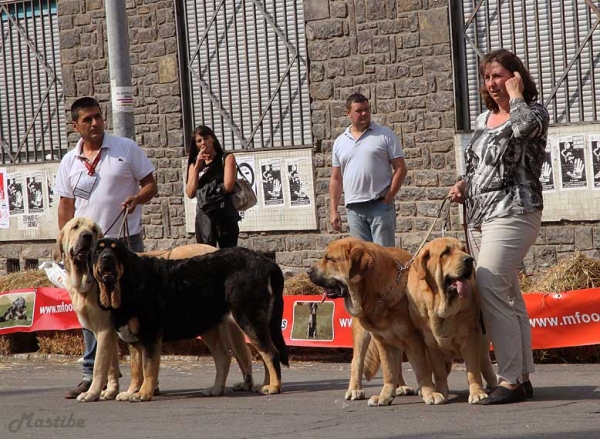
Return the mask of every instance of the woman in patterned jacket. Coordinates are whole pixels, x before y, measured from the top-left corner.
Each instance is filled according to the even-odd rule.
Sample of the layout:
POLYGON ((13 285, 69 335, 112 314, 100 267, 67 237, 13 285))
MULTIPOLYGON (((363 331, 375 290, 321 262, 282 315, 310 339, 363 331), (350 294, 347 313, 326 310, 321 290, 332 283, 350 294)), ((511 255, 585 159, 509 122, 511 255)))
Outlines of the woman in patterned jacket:
POLYGON ((534 395, 529 376, 534 370, 529 319, 520 288, 518 271, 527 253, 537 238, 541 224, 543 201, 540 177, 545 155, 549 117, 545 108, 537 102, 538 93, 535 83, 519 58, 508 50, 500 49, 487 54, 481 62, 479 70, 484 82, 480 92, 488 110, 477 117, 473 136, 465 151, 466 172, 448 193, 452 202, 466 203, 467 219, 467 238, 477 264, 476 273, 484 323, 492 342, 498 367, 499 385, 482 403, 487 405, 518 402, 534 395))

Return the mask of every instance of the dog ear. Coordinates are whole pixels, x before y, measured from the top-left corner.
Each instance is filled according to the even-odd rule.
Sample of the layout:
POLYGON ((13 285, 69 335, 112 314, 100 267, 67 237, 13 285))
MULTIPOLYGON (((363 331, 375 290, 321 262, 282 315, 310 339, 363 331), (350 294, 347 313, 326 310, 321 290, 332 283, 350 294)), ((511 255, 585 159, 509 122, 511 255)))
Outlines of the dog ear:
POLYGON ((121 294, 120 283, 118 282, 111 296, 111 308, 116 309, 120 308, 121 304, 121 294))
POLYGON ((361 279, 364 274, 372 267, 374 261, 371 255, 364 246, 360 245, 355 245, 349 248, 348 256, 350 261, 350 267, 349 276, 350 280, 357 282, 361 279))
POLYGON ((64 236, 64 226, 59 232, 57 239, 56 245, 53 246, 52 253, 53 258, 55 262, 59 262, 63 260, 64 258, 64 249, 62 243, 64 236))
POLYGON ((423 249, 416 258, 415 263, 415 269, 419 280, 425 280, 427 273, 427 265, 429 261, 430 255, 429 249, 423 249))
POLYGON ((99 303, 100 303, 100 307, 105 310, 110 309, 111 302, 110 298, 111 294, 106 287, 102 282, 98 282, 100 293, 98 297, 99 303))

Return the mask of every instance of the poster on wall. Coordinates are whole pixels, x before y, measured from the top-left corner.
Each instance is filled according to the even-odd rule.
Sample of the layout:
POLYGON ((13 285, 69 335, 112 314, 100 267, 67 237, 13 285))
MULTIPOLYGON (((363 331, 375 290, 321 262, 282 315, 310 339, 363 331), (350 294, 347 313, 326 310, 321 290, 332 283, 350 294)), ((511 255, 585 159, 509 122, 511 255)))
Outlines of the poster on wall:
POLYGON ((260 163, 262 187, 263 189, 263 207, 278 207, 283 206, 284 202, 282 187, 281 162, 280 158, 272 158, 274 159, 262 160, 260 163))
POLYGON ((7 168, 0 168, 0 229, 4 229, 9 228, 10 224, 10 216, 8 200, 7 181, 7 168))
MULTIPOLYGON (((236 155, 235 156, 238 167, 238 179, 244 177, 250 184, 255 194, 258 194, 258 186, 256 170, 255 165, 255 161, 253 156, 236 155)), ((240 217, 242 222, 249 217, 255 213, 256 209, 256 205, 248 210, 239 212, 240 217)))
POLYGON ((48 208, 50 208, 54 205, 55 199, 54 189, 54 185, 56 177, 56 172, 46 171, 45 175, 46 177, 46 186, 48 197, 48 208))
POLYGON ((583 136, 574 136, 559 138, 559 156, 561 175, 562 189, 587 189, 586 166, 585 144, 583 136))
POLYGON ((600 135, 590 135, 589 138, 590 147, 592 158, 593 189, 600 189, 600 135))
POLYGON ((554 176, 552 163, 552 152, 551 143, 548 139, 545 150, 545 157, 544 162, 542 166, 542 170, 540 179, 542 186, 542 190, 547 193, 554 192, 555 188, 554 176))
POLYGON ((26 173, 27 201, 28 212, 31 214, 36 213, 43 213, 45 205, 43 194, 43 173, 40 171, 35 171, 27 174, 26 173))
POLYGON ((25 212, 25 198, 23 190, 23 177, 22 173, 15 173, 11 174, 8 174, 7 181, 7 187, 9 200, 9 204, 10 216, 14 216, 22 214, 25 212))
POLYGON ((287 173, 288 173, 290 207, 301 207, 310 206, 311 202, 308 193, 308 176, 309 168, 306 159, 300 158, 293 159, 288 159, 286 162, 287 173))

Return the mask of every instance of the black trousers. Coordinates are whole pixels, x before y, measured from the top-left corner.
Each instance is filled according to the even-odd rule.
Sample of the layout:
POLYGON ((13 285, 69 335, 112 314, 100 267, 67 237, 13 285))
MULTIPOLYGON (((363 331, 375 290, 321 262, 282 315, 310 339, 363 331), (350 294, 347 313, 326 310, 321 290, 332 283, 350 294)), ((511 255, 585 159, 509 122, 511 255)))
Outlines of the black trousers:
POLYGON ((198 243, 210 245, 221 248, 236 247, 238 242, 239 232, 238 219, 234 218, 217 221, 212 220, 199 206, 196 210, 195 228, 196 242, 198 243))

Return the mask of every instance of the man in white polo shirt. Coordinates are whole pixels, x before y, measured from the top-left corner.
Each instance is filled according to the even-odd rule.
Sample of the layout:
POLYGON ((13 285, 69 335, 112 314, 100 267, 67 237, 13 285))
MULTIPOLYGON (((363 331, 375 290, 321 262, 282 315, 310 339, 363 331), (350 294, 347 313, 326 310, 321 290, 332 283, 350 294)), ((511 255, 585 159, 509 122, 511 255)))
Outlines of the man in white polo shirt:
MULTIPOLYGON (((153 175, 154 167, 140 147, 132 140, 111 135, 105 132, 105 125, 99 104, 94 98, 86 97, 76 100, 71 107, 72 126, 82 136, 75 148, 67 153, 62 159, 56 176, 55 191, 60 197, 58 212, 58 221, 60 230, 72 217, 87 217, 95 221, 102 229, 106 236, 118 238, 120 223, 108 230, 124 208, 128 208, 129 246, 133 251, 140 252, 144 251, 141 220, 142 206, 157 194, 157 185, 153 175)), ((85 348, 83 367, 83 381, 64 396, 68 399, 73 399, 89 389, 92 379, 96 348, 96 339, 91 331, 83 329, 85 348)))
POLYGON ((394 199, 402 184, 407 173, 403 152, 400 141, 393 131, 372 121, 369 101, 365 96, 357 93, 350 96, 346 102, 346 112, 352 124, 336 140, 333 147, 332 166, 329 191, 330 197, 330 222, 334 230, 341 231, 341 219, 338 208, 342 192, 344 192, 350 235, 388 247, 395 247, 395 212, 394 199))

